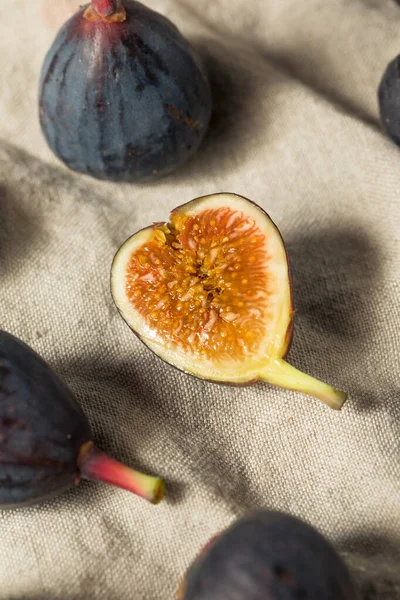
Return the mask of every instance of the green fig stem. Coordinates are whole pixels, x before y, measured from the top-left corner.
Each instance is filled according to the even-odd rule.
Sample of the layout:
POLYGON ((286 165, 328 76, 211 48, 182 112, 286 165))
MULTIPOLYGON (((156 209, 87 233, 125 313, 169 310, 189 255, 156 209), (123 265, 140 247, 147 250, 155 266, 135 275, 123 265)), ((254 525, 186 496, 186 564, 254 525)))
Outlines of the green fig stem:
POLYGON ((85 11, 83 16, 86 20, 94 22, 99 21, 103 21, 107 23, 119 23, 126 20, 126 12, 121 0, 91 0, 91 3, 85 11))
POLYGON ((96 448, 92 442, 88 442, 81 449, 78 459, 78 466, 82 478, 101 481, 129 491, 145 499, 154 504, 158 504, 164 496, 165 490, 165 485, 162 479, 144 474, 130 468, 117 461, 103 452, 96 448))
POLYGON ((347 399, 347 394, 319 380, 300 371, 282 359, 273 359, 260 375, 262 380, 280 387, 301 392, 316 398, 335 410, 340 410, 347 399))

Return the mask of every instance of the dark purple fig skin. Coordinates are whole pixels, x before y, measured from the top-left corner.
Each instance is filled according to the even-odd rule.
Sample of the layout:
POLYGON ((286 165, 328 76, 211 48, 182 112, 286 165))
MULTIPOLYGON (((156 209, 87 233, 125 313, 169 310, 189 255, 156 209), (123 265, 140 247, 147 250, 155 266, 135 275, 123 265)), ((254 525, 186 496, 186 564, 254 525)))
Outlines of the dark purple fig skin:
POLYGON ((314 528, 288 514, 266 511, 254 511, 235 523, 213 542, 189 569, 183 588, 182 600, 355 600, 357 595, 347 567, 333 548, 314 528))
POLYGON ((89 22, 83 16, 85 8, 77 12, 60 30, 44 61, 40 83, 40 121, 43 133, 52 151, 71 169, 101 179, 125 182, 149 181, 172 172, 194 154, 202 141, 210 120, 212 104, 209 83, 202 67, 189 44, 172 23, 159 14, 132 0, 124 0, 127 18, 123 23, 89 22))
POLYGON ((69 390, 50 368, 33 350, 16 338, 6 332, 0 331, 0 508, 15 507, 36 503, 60 493, 74 485, 79 479, 77 464, 79 452, 83 444, 92 439, 88 421, 69 390))
POLYGON ((398 56, 390 62, 385 71, 381 80, 378 90, 378 98, 380 113, 380 118, 387 135, 400 147, 400 56, 398 56))

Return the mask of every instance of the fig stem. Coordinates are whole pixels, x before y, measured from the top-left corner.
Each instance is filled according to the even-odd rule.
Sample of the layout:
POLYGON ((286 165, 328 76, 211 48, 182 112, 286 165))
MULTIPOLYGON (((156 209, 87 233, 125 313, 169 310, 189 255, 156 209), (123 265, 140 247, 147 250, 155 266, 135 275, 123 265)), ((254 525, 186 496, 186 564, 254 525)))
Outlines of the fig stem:
POLYGON ((154 504, 158 504, 164 496, 165 490, 165 486, 164 482, 161 478, 143 474, 124 465, 111 457, 94 446, 92 441, 82 447, 78 460, 78 466, 82 478, 101 481, 129 491, 145 499, 154 504))
POLYGON ((83 16, 87 21, 96 22, 102 21, 108 23, 120 23, 126 20, 127 17, 126 12, 121 0, 91 0, 91 4, 86 9, 83 16))
POLYGON ((285 388, 301 392, 316 398, 335 410, 340 410, 344 404, 347 398, 347 394, 315 378, 300 371, 282 359, 274 359, 269 363, 265 369, 260 375, 261 379, 269 383, 285 388))
POLYGON ((118 4, 117 0, 92 0, 91 3, 92 7, 100 17, 109 17, 117 11, 118 4))

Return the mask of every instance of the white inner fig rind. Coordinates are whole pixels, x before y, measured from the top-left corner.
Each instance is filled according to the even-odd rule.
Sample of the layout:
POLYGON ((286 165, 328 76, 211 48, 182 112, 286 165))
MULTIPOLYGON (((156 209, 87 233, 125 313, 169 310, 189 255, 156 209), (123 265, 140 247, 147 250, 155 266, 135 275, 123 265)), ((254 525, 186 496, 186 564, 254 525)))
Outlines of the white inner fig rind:
MULTIPOLYGON (((347 396, 328 385, 300 372, 283 360, 291 333, 291 324, 293 313, 289 270, 285 247, 277 227, 263 210, 243 197, 232 194, 215 194, 194 200, 174 210, 171 216, 175 222, 198 216, 207 211, 227 208, 246 217, 248 223, 253 223, 265 239, 264 252, 265 258, 263 266, 268 284, 263 301, 259 305, 262 312, 255 316, 263 325, 263 332, 258 341, 256 350, 240 356, 206 355, 195 347, 189 347, 174 343, 149 325, 133 304, 127 292, 128 267, 135 252, 153 240, 159 224, 144 229, 130 237, 122 246, 114 258, 111 277, 112 294, 117 307, 127 323, 150 349, 167 362, 186 372, 208 380, 241 384, 261 380, 283 387, 300 391, 318 398, 333 408, 340 409, 347 396)), ((249 261, 246 281, 252 286, 252 265, 249 261)), ((245 226, 243 232, 229 231, 226 236, 246 236, 245 226)), ((214 318, 224 318, 222 311, 216 315, 214 310, 214 318)), ((204 334, 209 336, 209 330, 204 334)))

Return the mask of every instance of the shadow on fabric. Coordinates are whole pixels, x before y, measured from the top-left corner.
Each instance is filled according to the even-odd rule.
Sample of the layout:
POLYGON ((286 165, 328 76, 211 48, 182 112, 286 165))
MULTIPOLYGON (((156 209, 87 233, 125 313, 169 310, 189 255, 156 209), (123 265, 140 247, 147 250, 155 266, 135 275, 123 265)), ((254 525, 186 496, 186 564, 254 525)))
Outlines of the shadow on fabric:
MULTIPOLYGON (((200 147, 194 156, 173 173, 157 181, 143 185, 152 187, 160 182, 176 185, 201 175, 212 175, 218 177, 237 168, 234 149, 240 150, 241 165, 245 164, 254 136, 250 135, 251 129, 250 122, 256 118, 259 108, 261 90, 260 82, 268 84, 268 77, 274 77, 273 69, 270 73, 263 73, 263 78, 255 78, 252 66, 255 60, 262 60, 251 47, 224 46, 212 39, 206 40, 190 40, 206 70, 211 88, 213 104, 212 116, 208 130, 200 147)), ((268 123, 261 119, 260 128, 268 128, 268 123)))
POLYGON ((362 534, 342 538, 336 545, 338 550, 342 552, 353 574, 360 593, 360 600, 392 600, 398 597, 400 590, 400 575, 398 567, 400 560, 400 540, 383 536, 372 532, 366 532, 362 534))
MULTIPOLYGON (((288 237, 286 245, 291 266, 295 311, 294 341, 291 356, 295 356, 296 367, 318 375, 318 368, 322 365, 319 353, 314 352, 312 337, 318 336, 327 344, 331 344, 334 349, 335 372, 339 374, 351 363, 356 369, 359 355, 371 346, 376 325, 369 296, 365 289, 379 289, 382 267, 378 250, 365 234, 357 231, 341 229, 315 231, 288 237), (295 349, 297 334, 302 338, 303 351, 298 356, 295 349), (312 334, 307 337, 307 331, 312 334), (338 347, 344 350, 338 352, 338 347)), ((353 389, 353 402, 356 402, 357 410, 369 412, 379 409, 380 403, 365 389, 353 389)))
POLYGON ((0 231, 0 272, 2 276, 15 273, 15 268, 22 268, 24 263, 29 263, 29 258, 30 246, 34 243, 40 231, 39 223, 35 223, 34 214, 30 214, 24 209, 19 201, 17 189, 8 184, 0 184, 0 220, 1 224, 0 231))

